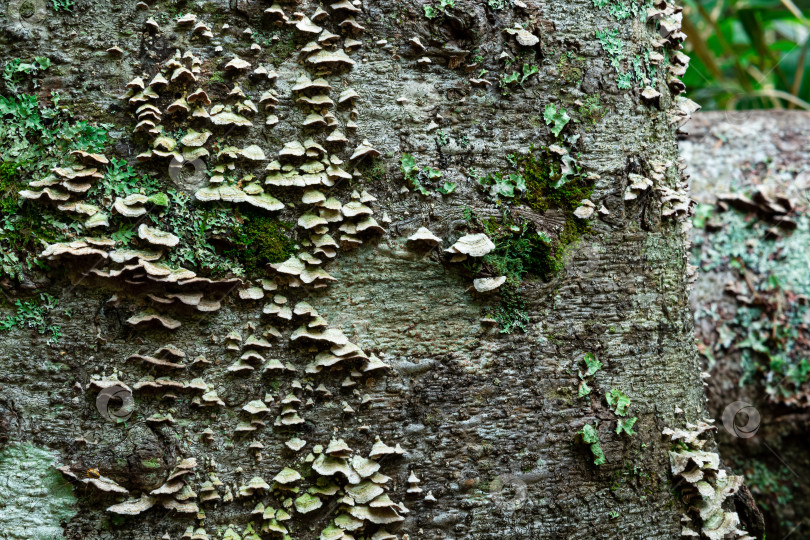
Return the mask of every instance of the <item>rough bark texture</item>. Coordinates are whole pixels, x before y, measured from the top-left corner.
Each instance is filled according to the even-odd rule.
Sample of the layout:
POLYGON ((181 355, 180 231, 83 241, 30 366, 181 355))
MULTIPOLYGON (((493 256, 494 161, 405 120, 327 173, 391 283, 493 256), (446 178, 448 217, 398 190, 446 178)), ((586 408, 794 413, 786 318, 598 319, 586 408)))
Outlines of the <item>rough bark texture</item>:
POLYGON ((735 419, 742 428, 754 417, 747 432, 719 429, 718 441, 722 454, 736 474, 743 474, 766 519, 767 537, 807 536, 808 487, 805 481, 810 466, 805 448, 808 426, 806 378, 792 372, 808 355, 808 317, 806 307, 808 288, 807 244, 810 238, 807 220, 810 180, 807 169, 810 132, 807 114, 793 111, 749 111, 730 114, 718 112, 697 114, 689 125, 689 135, 680 142, 681 153, 690 165, 692 196, 699 204, 700 226, 693 230, 693 260, 702 266, 692 296, 698 337, 705 367, 712 375, 707 389, 711 414, 721 422, 728 406, 740 400, 754 406, 735 419), (786 219, 798 225, 795 231, 776 225, 780 219, 769 219, 766 212, 731 209, 719 211, 717 201, 729 192, 749 197, 758 192, 788 198, 795 206, 786 219), (771 358, 751 345, 769 335, 764 348, 771 358), (770 362, 780 358, 787 369, 779 370, 770 362), (732 258, 743 263, 735 268, 732 258), (774 277, 778 286, 767 285, 774 277))
MULTIPOLYGON (((368 354, 374 353, 393 368, 383 376, 360 378, 358 387, 341 387, 347 370, 304 374, 314 352, 288 340, 293 325, 276 322, 283 334, 266 355, 294 365, 299 373, 234 375, 225 371, 239 356, 226 351, 224 336, 235 330, 247 339, 251 322, 261 332, 269 321, 261 305, 229 295, 217 313, 171 312, 183 325, 175 331, 133 329, 123 322, 148 300, 118 288, 116 302, 109 284, 77 279, 77 270, 61 274, 59 263, 37 286, 60 300, 51 322, 62 329, 57 346, 26 328, 3 332, 0 348, 0 439, 49 449, 80 478, 98 473, 126 487, 134 498, 163 484, 179 458, 197 457, 196 474, 186 478, 196 492, 213 471, 234 494, 254 476, 270 481, 285 466, 305 472, 304 458, 315 446, 339 437, 365 457, 377 437, 407 453, 381 459, 391 498, 411 510, 390 529, 414 538, 674 538, 680 534, 683 508, 671 479, 665 429, 706 417, 686 283, 686 251, 681 221, 662 217, 660 186, 680 190, 671 93, 661 84, 660 108, 640 98, 641 85, 619 90, 609 58, 594 30, 616 29, 627 59, 653 47, 659 35, 643 14, 620 21, 590 0, 538 1, 494 11, 481 2, 458 0, 446 15, 427 20, 420 2, 366 0, 358 20, 367 28, 353 70, 329 79, 338 92, 350 84, 362 96, 352 148, 365 138, 383 154, 384 172, 353 181, 376 197, 375 216, 391 216, 384 237, 340 254, 325 269, 339 281, 324 290, 289 289, 290 304, 306 299, 368 354), (468 173, 506 171, 508 154, 522 155, 557 142, 542 117, 548 103, 574 111, 589 95, 598 97, 600 115, 593 123, 582 114, 564 133, 582 137, 566 144, 594 185, 590 199, 608 213, 595 213, 588 230, 566 250, 563 269, 548 280, 526 278, 518 285, 529 319, 525 332, 502 333, 482 319, 500 300, 472 292, 472 275, 437 250, 422 260, 405 247, 404 239, 424 225, 450 245, 470 228, 469 209, 482 221, 521 207, 522 216, 553 237, 560 235, 560 212, 534 210, 513 200, 494 204, 468 173), (154 394, 135 393, 135 415, 125 423, 106 422, 98 413, 91 377, 116 375, 131 386, 151 372, 127 357, 150 353, 170 343, 185 351, 187 361, 203 354, 213 365, 174 376, 185 381, 200 376, 217 391, 225 406, 200 410, 186 392, 173 401, 154 394), (504 95, 497 82, 519 68, 500 58, 525 52, 504 29, 527 23, 542 42, 534 47, 539 72, 504 95), (449 196, 422 196, 407 190, 398 165, 402 152, 412 154, 419 166, 434 166, 459 187, 449 196), (297 431, 272 425, 294 380, 327 386, 334 398, 303 390, 299 435, 308 445, 296 454, 283 445, 297 431), (274 398, 265 426, 245 436, 234 432, 245 404, 269 394, 274 398), (616 387, 631 397, 630 415, 638 417, 633 436, 615 434, 617 418, 604 399, 616 387), (629 173, 645 174, 661 163, 663 178, 638 198, 625 201, 629 173), (599 467, 577 434, 586 423, 596 426, 607 461, 599 467), (585 353, 595 354, 604 367, 588 380, 590 396, 576 398, 585 353), (411 470, 421 479, 421 495, 406 494, 411 470), (175 424, 147 423, 151 414, 170 412, 175 424), (569 78, 565 55, 577 57, 577 75, 569 78), (492 87, 470 86, 482 68, 492 87), (407 41, 417 34, 428 49, 422 53, 407 41), (261 462, 247 445, 262 442, 261 462), (206 427, 214 431, 212 444, 200 438, 206 427), (453 135, 446 145, 437 129, 453 135)), ((131 161, 146 148, 130 136, 134 116, 120 98, 128 81, 143 72, 148 83, 161 62, 190 47, 204 59, 203 77, 219 69, 237 51, 257 66, 269 53, 251 56, 241 29, 272 27, 260 15, 269 3, 237 2, 184 3, 179 11, 197 13, 212 26, 228 54, 219 57, 166 19, 157 35, 142 34, 145 20, 175 6, 159 2, 141 12, 131 3, 78 2, 74 14, 48 12, 48 19, 27 29, 4 22, 2 58, 49 56, 58 68, 44 80, 46 92, 59 87, 81 118, 114 124, 112 154, 131 161), (123 60, 111 59, 102 52, 116 42, 124 52, 123 60), (218 30, 226 21, 234 29, 222 40, 218 30)), ((76 514, 64 524, 66 538, 179 538, 192 524, 219 538, 230 525, 242 535, 258 500, 280 508, 281 499, 268 495, 204 505, 205 519, 156 507, 130 519, 105 512, 117 500, 78 482, 76 514)), ((293 55, 277 64, 280 125, 230 134, 229 145, 259 144, 270 158, 297 134, 301 116, 290 98, 290 87, 303 70, 293 55)), ((335 496, 320 509, 285 522, 294 538, 316 538, 337 512, 335 496)), ((7 538, 30 538, 25 520, 8 524, 7 538)), ((352 188, 343 183, 331 193, 346 203, 352 188)), ((170 183, 165 168, 151 166, 154 176, 170 183)), ((282 211, 292 222, 300 216, 300 206, 282 211)), ((10 300, 27 292, 14 286, 5 292, 10 300)), ((371 525, 355 535, 369 537, 378 527, 371 525)), ((243 87, 257 101, 262 88, 243 87)), ((311 15, 315 2, 295 7, 311 15)))

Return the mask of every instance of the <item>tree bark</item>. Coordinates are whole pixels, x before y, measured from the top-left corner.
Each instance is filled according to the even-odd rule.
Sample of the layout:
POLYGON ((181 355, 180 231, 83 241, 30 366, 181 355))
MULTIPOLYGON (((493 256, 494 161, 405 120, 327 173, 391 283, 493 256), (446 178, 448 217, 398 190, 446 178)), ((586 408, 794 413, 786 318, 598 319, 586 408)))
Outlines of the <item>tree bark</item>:
POLYGON ((695 312, 696 330, 705 368, 710 374, 707 390, 712 417, 722 419, 732 404, 740 401, 752 406, 738 418, 740 427, 754 419, 747 433, 719 428, 718 441, 722 454, 736 474, 743 474, 764 515, 767 537, 784 537, 807 530, 808 491, 802 479, 806 477, 808 465, 803 446, 808 424, 807 404, 808 384, 791 370, 807 356, 807 321, 803 299, 808 293, 805 247, 808 241, 807 207, 810 178, 805 170, 808 159, 808 114, 792 111, 701 112, 689 123, 689 135, 680 142, 681 153, 690 165, 692 195, 699 205, 703 226, 693 229, 693 259, 702 266, 691 299, 695 312), (786 198, 792 207, 780 220, 758 209, 754 200, 763 195, 786 198), (746 336, 771 337, 763 353, 744 344, 746 336), (752 201, 752 211, 723 203, 731 193, 752 201), (783 374, 771 360, 783 355, 783 374), (738 270, 731 261, 736 259, 742 263, 738 270))
MULTIPOLYGON (((235 289, 216 312, 205 314, 177 306, 167 309, 122 283, 80 277, 91 265, 55 258, 48 274, 28 283, 59 298, 50 322, 62 329, 56 345, 25 327, 6 330, 0 351, 0 434, 17 453, 0 458, 13 463, 26 448, 31 469, 48 486, 53 465, 68 465, 76 501, 66 517, 51 488, 36 491, 16 479, 4 504, 41 508, 27 515, 6 511, 6 538, 28 538, 36 520, 63 522, 65 538, 180 538, 189 526, 220 539, 229 527, 242 536, 251 522, 257 532, 265 521, 251 513, 258 502, 280 509, 316 483, 306 455, 341 438, 359 455, 368 457, 376 438, 405 452, 382 456, 379 484, 397 504, 404 521, 382 526, 369 521, 353 535, 367 538, 382 529, 415 538, 674 538, 681 534, 681 485, 670 473, 671 442, 661 430, 694 424, 707 416, 688 301, 686 211, 671 211, 685 199, 674 131, 684 116, 660 64, 655 84, 660 96, 643 98, 644 80, 618 85, 647 50, 671 54, 677 40, 635 4, 627 19, 591 0, 505 2, 457 0, 452 8, 412 1, 365 1, 355 19, 366 28, 352 69, 328 76, 333 98, 350 85, 359 93, 357 127, 340 156, 345 163, 364 138, 382 154, 376 174, 365 159, 361 174, 328 192, 346 204, 353 189, 374 195, 371 205, 386 234, 353 250, 342 250, 324 269, 338 280, 325 289, 287 288, 265 294, 261 302, 240 299, 235 289), (496 265, 452 264, 444 251, 465 234, 483 232, 489 219, 545 233, 564 254, 559 272, 523 273, 515 287, 524 307, 510 305, 506 292, 476 293, 472 278, 500 276, 496 265), (575 159, 571 177, 592 187, 593 216, 580 221, 569 214, 581 201, 529 204, 526 195, 492 197, 474 178, 505 171, 535 155, 567 163, 546 148, 556 144, 575 159), (305 347, 290 338, 301 320, 286 322, 261 313, 276 293, 285 295, 290 306, 305 300, 354 344, 391 366, 384 375, 352 377, 351 369, 304 372, 323 344, 305 347), (150 354, 170 344, 186 352, 176 380, 204 379, 224 405, 200 409, 190 388, 134 394, 134 416, 120 423, 106 421, 97 407, 99 387, 113 375, 130 387, 165 373, 128 357, 150 354), (156 496, 156 506, 130 518, 105 509, 159 488, 185 458, 197 458, 193 473, 180 474, 205 516, 160 507, 173 496, 156 496), (234 374, 228 370, 246 350, 247 338, 275 324, 283 334, 261 355, 293 365, 297 372, 234 374), (284 466, 301 472, 300 493, 262 489, 239 499, 239 490, 257 476, 269 483, 284 466), (403 153, 443 174, 439 184, 422 174, 427 196, 411 190, 399 167, 403 153), (177 330, 131 328, 125 321, 148 306, 183 323, 177 330), (619 416, 605 398, 616 388, 630 397, 635 435, 617 434, 619 416), (487 319, 504 306, 528 313, 524 331, 502 332, 487 319), (404 242, 423 225, 444 241, 423 257, 404 242), (262 399, 271 410, 257 430, 238 434, 237 426, 252 419, 243 406, 262 399), (293 428, 273 425, 290 393, 305 423, 293 428), (600 466, 580 434, 586 425, 594 427, 606 459, 600 466), (100 475, 127 489, 128 495, 104 494, 91 480, 100 475), (222 500, 204 504, 202 487, 213 475, 224 484, 215 488, 222 500), (578 239, 562 238, 567 221, 583 228, 578 239), (584 375, 589 354, 603 365, 594 375, 584 375), (284 443, 297 434, 307 445, 295 453, 284 443), (651 187, 630 188, 637 177, 656 177, 651 187), (410 473, 417 475, 422 493, 408 493, 410 473), (444 181, 457 184, 448 196, 436 192, 444 181), (517 25, 540 40, 506 32, 517 25), (170 414, 175 423, 156 423, 154 416, 170 414), (577 398, 583 378, 592 392, 577 398), (52 449, 54 464, 35 452, 52 449), (200 354, 213 364, 190 366, 200 354), (565 108, 572 120, 553 117, 565 108), (323 382, 331 396, 314 390, 323 382), (226 338, 235 331, 243 342, 226 338)), ((276 59, 279 126, 264 128, 264 110, 247 131, 212 130, 230 146, 259 145, 272 161, 287 141, 306 138, 291 87, 306 70, 295 50, 283 59, 277 41, 261 41, 262 52, 252 53, 244 28, 267 33, 292 26, 273 26, 265 2, 241 2, 230 11, 221 1, 202 4, 158 2, 141 12, 132 1, 120 5, 86 1, 28 27, 6 21, 3 58, 49 56, 57 67, 43 81, 40 98, 59 87, 79 118, 113 124, 108 154, 131 162, 148 148, 143 135, 131 135, 136 120, 123 95, 127 82, 142 74, 147 84, 177 49, 203 58, 198 83, 221 102, 237 81, 256 104, 266 88, 245 75, 219 84, 211 80, 236 53, 256 66, 276 59), (213 28, 214 40, 201 40, 172 20, 176 12, 195 13, 213 28), (102 51, 116 44, 124 51, 120 61, 102 51), (160 30, 144 25, 153 16, 160 30)), ((286 507, 292 519, 280 522, 293 538, 315 538, 351 506, 340 504, 341 491, 310 513, 286 507)), ((273 194, 289 205, 281 214, 295 223, 305 208, 282 188, 273 194)), ((328 8, 322 24, 342 37, 339 12, 328 8)), ((141 168, 171 186, 167 168, 152 161, 141 168)), ((313 14, 316 3, 282 3, 283 12, 313 14)), ((29 298, 31 292, 12 285, 7 298, 29 298)), ((293 237, 300 247, 310 234, 297 227, 293 237)), ((265 178, 263 167, 237 169, 265 178)), ((296 40, 298 48, 318 34, 296 40)), ((648 77, 654 64, 641 62, 648 77)), ((267 267, 268 280, 280 276, 267 267)))

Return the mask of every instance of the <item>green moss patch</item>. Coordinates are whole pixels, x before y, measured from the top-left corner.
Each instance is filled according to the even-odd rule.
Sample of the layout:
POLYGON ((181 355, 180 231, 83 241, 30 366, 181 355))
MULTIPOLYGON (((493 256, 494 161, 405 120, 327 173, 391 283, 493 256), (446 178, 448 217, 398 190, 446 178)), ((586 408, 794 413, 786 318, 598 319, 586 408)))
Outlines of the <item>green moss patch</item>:
POLYGON ((503 195, 517 203, 523 203, 538 212, 561 212, 565 217, 565 224, 562 231, 555 233, 538 229, 534 223, 520 218, 518 214, 505 212, 501 219, 491 218, 481 223, 469 210, 466 214, 471 227, 481 229, 494 241, 495 249, 480 262, 468 262, 465 270, 474 275, 480 273, 482 263, 491 275, 505 275, 508 282, 500 289, 501 303, 491 315, 498 322, 502 332, 511 332, 515 329, 525 330, 529 319, 520 292, 520 282, 527 278, 551 279, 563 269, 563 260, 567 247, 576 242, 588 230, 588 222, 574 217, 574 211, 593 191, 592 181, 582 175, 574 158, 565 160, 545 149, 539 149, 520 159, 513 155, 507 156, 513 170, 502 171, 478 179, 479 184, 495 192, 499 200, 503 195))
POLYGON ((248 274, 263 274, 265 265, 280 262, 290 257, 296 250, 296 245, 291 237, 292 223, 277 220, 257 211, 247 210, 242 210, 241 215, 243 219, 241 226, 235 231, 237 248, 227 253, 233 255, 241 262, 248 274))

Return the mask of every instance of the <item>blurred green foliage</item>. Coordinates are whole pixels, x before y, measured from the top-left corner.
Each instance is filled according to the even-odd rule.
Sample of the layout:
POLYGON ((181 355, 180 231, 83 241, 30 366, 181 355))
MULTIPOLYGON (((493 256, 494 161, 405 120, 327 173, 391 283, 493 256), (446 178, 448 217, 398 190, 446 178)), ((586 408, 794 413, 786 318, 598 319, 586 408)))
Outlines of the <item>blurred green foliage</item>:
POLYGON ((798 108, 810 110, 810 82, 807 75, 810 59, 808 52, 808 37, 810 33, 810 0, 681 0, 684 7, 683 31, 688 35, 686 51, 692 59, 684 81, 691 97, 706 109, 798 108))

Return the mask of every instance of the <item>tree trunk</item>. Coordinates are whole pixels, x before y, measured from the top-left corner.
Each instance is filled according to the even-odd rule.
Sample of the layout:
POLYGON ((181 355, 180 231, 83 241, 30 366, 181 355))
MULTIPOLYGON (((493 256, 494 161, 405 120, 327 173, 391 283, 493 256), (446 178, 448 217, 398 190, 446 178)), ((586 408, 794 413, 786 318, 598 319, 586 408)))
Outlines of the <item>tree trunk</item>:
MULTIPOLYGON (((103 153, 138 168, 135 176, 79 154, 37 157, 50 167, 84 163, 107 173, 85 199, 71 190, 69 202, 90 201, 109 215, 109 227, 82 229, 83 215, 61 213, 37 183, 22 194, 21 208, 44 209, 75 225, 43 241, 45 267, 23 268, 7 283, 9 321, 0 350, 0 438, 7 441, 0 463, 8 475, 0 516, 5 539, 62 534, 67 538, 187 538, 271 536, 285 528, 293 538, 388 538, 383 531, 412 538, 671 538, 680 536, 689 483, 670 474, 670 449, 694 450, 683 433, 662 437, 665 428, 693 430, 707 416, 688 301, 686 227, 689 209, 674 134, 690 105, 678 100, 677 14, 665 7, 649 21, 646 7, 611 1, 363 1, 361 8, 333 6, 316 18, 316 2, 281 2, 280 12, 261 2, 157 2, 152 6, 78 1, 72 12, 47 8, 47 17, 4 22, 4 59, 50 57, 52 67, 18 76, 18 92, 37 92, 43 108, 57 90, 78 119, 112 124, 103 153), (177 140, 187 141, 182 162, 202 160, 212 178, 169 166, 177 140), (289 142, 314 138, 310 158, 339 157, 326 172, 289 142), (155 84, 156 98, 126 84, 139 75, 148 86, 161 68, 169 84, 155 84), (197 88, 209 95, 208 120, 182 111, 204 105, 197 88), (117 244, 66 244, 88 236, 111 236, 117 244), (320 38, 325 51, 346 49, 353 65, 308 44, 320 38), (191 129, 214 133, 196 154, 191 129), (423 226, 442 241, 406 241, 423 226), (241 121, 214 109, 225 104, 253 126, 221 125, 241 121), (340 200, 343 212, 315 206, 328 196, 340 200), (219 281, 208 283, 180 275, 179 266, 219 281), (145 204, 123 199, 135 189, 152 198, 145 204), (304 300, 330 325, 326 332, 307 310, 304 300), (156 257, 122 252, 134 248, 166 253, 156 257), (342 244, 335 255, 319 228, 342 244), (325 77, 331 91, 300 79, 325 77), (57 308, 36 297, 43 291, 58 299, 57 308), (278 79, 252 71, 262 64, 278 79), (280 221, 267 226, 270 207, 280 221), (365 219, 369 207, 381 228, 365 219), (197 22, 174 21, 193 12, 197 22), (252 66, 230 63, 237 54, 252 66)), ((23 161, 6 137, 3 162, 23 161)), ((26 184, 48 173, 25 162, 26 184)), ((718 509, 715 516, 733 531, 733 516, 718 509)), ((705 525, 691 512, 694 530, 705 525)))
POLYGON ((810 467, 804 448, 807 435, 809 386, 804 368, 808 354, 806 297, 810 294, 806 250, 810 237, 807 214, 810 177, 805 170, 808 159, 808 114, 791 111, 746 111, 729 114, 723 112, 701 113, 690 123, 690 135, 680 142, 682 154, 690 165, 693 198, 698 202, 698 226, 694 230, 693 259, 702 266, 692 294, 699 345, 707 370, 712 376, 707 381, 710 412, 714 418, 730 418, 735 402, 747 404, 738 413, 737 429, 719 429, 718 440, 722 454, 736 474, 743 474, 765 517, 768 539, 807 534, 810 494, 804 482, 810 467), (788 203, 787 212, 777 215, 759 206, 768 197, 788 203))

